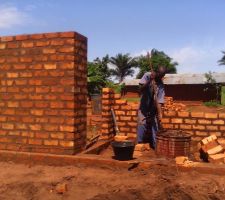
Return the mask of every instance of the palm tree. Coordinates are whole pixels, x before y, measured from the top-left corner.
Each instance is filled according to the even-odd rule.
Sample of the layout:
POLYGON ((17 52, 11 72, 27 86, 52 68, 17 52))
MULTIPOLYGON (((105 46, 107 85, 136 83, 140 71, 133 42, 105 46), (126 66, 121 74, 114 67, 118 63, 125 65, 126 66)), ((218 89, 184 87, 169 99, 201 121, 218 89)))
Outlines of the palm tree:
POLYGON ((222 58, 218 61, 219 63, 219 65, 225 65, 225 51, 222 51, 223 55, 224 54, 222 58))
POLYGON ((119 81, 120 84, 126 76, 133 76, 134 72, 133 68, 136 67, 136 63, 135 59, 130 56, 130 54, 120 54, 122 53, 118 54, 114 57, 111 57, 110 59, 110 63, 115 66, 115 69, 111 69, 111 75, 115 76, 119 81))

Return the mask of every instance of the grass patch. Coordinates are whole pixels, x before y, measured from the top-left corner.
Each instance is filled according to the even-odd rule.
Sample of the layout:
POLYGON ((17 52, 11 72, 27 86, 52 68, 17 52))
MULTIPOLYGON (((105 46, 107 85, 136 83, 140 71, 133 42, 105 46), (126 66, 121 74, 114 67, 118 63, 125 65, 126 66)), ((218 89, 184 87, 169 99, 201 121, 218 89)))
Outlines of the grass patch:
POLYGON ((140 101, 140 97, 130 97, 132 98, 127 97, 129 98, 122 98, 128 101, 129 102, 139 102, 140 101))
POLYGON ((210 102, 206 102, 202 103, 206 106, 211 107, 219 107, 223 106, 219 103, 221 102, 215 101, 208 101, 210 102))

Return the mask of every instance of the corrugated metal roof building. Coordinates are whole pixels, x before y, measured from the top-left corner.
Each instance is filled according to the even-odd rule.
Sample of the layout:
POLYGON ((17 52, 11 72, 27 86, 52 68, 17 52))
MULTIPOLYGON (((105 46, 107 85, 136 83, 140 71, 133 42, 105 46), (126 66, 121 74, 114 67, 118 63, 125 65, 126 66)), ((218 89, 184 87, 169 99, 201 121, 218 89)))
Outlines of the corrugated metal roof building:
MULTIPOLYGON (((207 79, 206 80, 205 74, 167 74, 164 78, 164 82, 165 86, 166 96, 171 96, 176 100, 184 100, 191 101, 189 100, 200 101, 208 101, 216 98, 216 90, 213 86, 206 83, 207 79), (206 88, 208 88, 207 90, 206 92, 206 88)), ((123 91, 123 95, 129 97, 135 97, 139 96, 139 91, 138 87, 140 79, 135 79, 131 80, 126 80, 124 81, 125 87, 123 91)), ((215 79, 216 83, 220 83, 221 85, 225 85, 225 73, 212 73, 212 77, 215 79)))

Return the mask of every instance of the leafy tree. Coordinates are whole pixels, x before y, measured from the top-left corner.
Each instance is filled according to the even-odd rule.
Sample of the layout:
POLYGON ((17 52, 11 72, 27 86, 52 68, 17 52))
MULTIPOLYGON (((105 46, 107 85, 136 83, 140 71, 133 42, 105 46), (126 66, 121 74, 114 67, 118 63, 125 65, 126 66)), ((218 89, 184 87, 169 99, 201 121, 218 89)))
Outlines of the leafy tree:
POLYGON ((221 84, 217 83, 215 77, 214 79, 213 74, 210 70, 209 72, 204 74, 204 75, 206 79, 205 84, 206 84, 206 88, 203 90, 206 92, 210 90, 209 86, 212 86, 216 91, 216 98, 215 100, 211 100, 217 102, 218 104, 220 97, 221 84))
POLYGON ((158 70, 156 69, 160 66, 165 66, 167 70, 167 73, 175 73, 177 72, 176 67, 179 64, 176 62, 174 62, 172 58, 171 58, 162 51, 159 51, 155 49, 154 48, 151 52, 151 56, 149 59, 147 55, 145 56, 139 56, 137 59, 138 66, 140 70, 137 76, 137 78, 141 78, 144 74, 145 73, 151 70, 150 67, 150 63, 151 63, 153 70, 158 70))
POLYGON ((111 75, 115 76, 118 81, 119 79, 119 83, 121 83, 124 79, 125 77, 130 75, 133 76, 134 72, 133 68, 136 67, 137 64, 134 58, 133 58, 128 54, 120 54, 122 53, 118 54, 114 57, 111 57, 110 59, 110 63, 115 66, 115 69, 110 69, 111 75))
POLYGON ((109 79, 110 75, 110 71, 108 67, 109 60, 109 56, 107 55, 101 59, 100 58, 96 58, 93 62, 88 62, 88 93, 91 94, 99 94, 101 91, 102 87, 105 87, 106 84, 109 79))
POLYGON ((223 55, 224 54, 222 58, 218 61, 220 65, 225 65, 225 51, 222 51, 223 55))

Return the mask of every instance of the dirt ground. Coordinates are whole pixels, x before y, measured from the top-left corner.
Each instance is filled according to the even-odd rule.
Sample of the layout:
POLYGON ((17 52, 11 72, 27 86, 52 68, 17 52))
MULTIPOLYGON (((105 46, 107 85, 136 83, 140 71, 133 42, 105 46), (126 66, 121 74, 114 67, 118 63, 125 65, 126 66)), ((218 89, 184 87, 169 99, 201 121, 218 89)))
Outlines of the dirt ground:
POLYGON ((196 172, 182 173, 175 168, 172 168, 168 166, 157 165, 147 170, 140 170, 136 169, 130 170, 119 170, 98 168, 76 167, 71 166, 65 167, 35 166, 28 166, 20 164, 6 163, 0 163, 0 200, 60 200, 62 199, 75 200, 147 200, 154 199, 158 200, 162 199, 187 200, 191 199, 202 200, 210 199, 214 200, 219 199, 225 199, 225 176, 208 175, 200 174, 196 172), (63 194, 57 194, 55 189, 57 184, 61 184, 66 183, 68 190, 63 194))
POLYGON ((216 106, 218 107, 212 106, 206 106, 202 103, 204 102, 198 101, 173 101, 176 103, 181 103, 185 105, 186 106, 186 110, 192 112, 207 112, 212 113, 210 112, 217 113, 224 113, 225 111, 225 106, 216 106))

